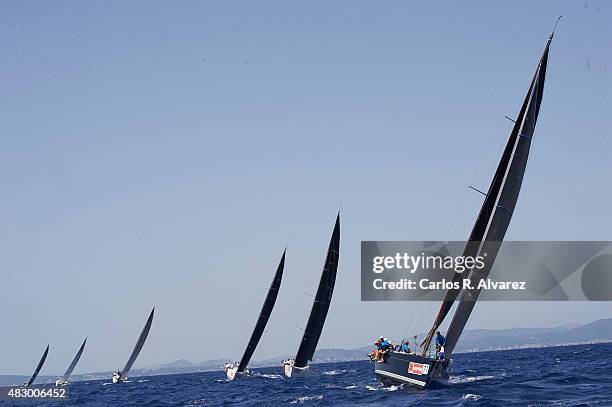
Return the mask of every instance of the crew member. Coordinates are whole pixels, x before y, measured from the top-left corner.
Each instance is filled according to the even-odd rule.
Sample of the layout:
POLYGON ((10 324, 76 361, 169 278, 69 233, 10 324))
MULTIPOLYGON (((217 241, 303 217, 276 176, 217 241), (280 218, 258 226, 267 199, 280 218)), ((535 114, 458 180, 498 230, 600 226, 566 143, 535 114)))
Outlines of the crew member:
POLYGON ((446 341, 445 337, 441 335, 440 331, 436 331, 435 337, 435 341, 436 353, 437 355, 444 346, 445 346, 446 342, 446 341))

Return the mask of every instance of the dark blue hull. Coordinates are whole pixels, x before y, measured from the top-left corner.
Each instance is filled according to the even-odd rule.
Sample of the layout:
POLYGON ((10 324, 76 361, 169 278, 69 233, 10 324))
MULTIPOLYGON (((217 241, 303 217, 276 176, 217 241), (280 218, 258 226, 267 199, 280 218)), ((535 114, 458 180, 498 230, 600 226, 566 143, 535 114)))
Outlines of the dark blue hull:
POLYGON ((452 369, 452 360, 447 360, 443 362, 430 358, 418 355, 392 351, 387 354, 384 361, 379 362, 375 362, 375 373, 378 380, 387 385, 407 384, 420 388, 425 388, 429 386, 432 381, 439 381, 444 382, 448 379, 452 369))

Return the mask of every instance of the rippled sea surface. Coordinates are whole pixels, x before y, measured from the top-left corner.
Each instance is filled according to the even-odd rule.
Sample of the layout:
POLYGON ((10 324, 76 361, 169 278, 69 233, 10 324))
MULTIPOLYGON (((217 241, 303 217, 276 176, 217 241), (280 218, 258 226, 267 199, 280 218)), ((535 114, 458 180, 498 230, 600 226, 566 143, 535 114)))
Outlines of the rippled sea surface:
POLYGON ((67 406, 203 406, 236 405, 252 406, 303 405, 314 406, 323 405, 346 406, 362 405, 377 406, 426 406, 430 405, 451 406, 473 405, 484 406, 494 405, 571 406, 612 406, 612 344, 597 344, 455 355, 455 372, 449 384, 425 390, 415 390, 402 386, 383 387, 375 379, 372 365, 365 361, 314 365, 310 374, 288 380, 282 376, 280 367, 256 370, 256 376, 230 382, 226 381, 223 372, 213 372, 132 378, 129 383, 113 385, 106 381, 75 382, 71 386, 70 400, 59 402, 6 403, 2 405, 67 406))

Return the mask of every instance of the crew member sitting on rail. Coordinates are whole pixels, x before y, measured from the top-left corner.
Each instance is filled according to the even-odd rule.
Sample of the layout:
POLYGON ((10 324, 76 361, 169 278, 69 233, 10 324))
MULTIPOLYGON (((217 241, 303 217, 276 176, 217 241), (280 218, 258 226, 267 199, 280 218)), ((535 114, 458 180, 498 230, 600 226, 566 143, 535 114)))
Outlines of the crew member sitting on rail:
POLYGON ((381 336, 374 344, 378 348, 372 352, 368 355, 372 362, 377 361, 383 361, 386 353, 391 349, 392 349, 392 345, 389 340, 381 336))
POLYGON ((375 350, 368 354, 369 357, 371 362, 373 362, 379 359, 379 355, 381 347, 381 343, 383 342, 384 338, 381 336, 379 339, 374 342, 374 346, 376 346, 375 350))
POLYGON ((401 350, 402 352, 407 353, 411 353, 409 346, 409 340, 407 339, 402 343, 401 350))

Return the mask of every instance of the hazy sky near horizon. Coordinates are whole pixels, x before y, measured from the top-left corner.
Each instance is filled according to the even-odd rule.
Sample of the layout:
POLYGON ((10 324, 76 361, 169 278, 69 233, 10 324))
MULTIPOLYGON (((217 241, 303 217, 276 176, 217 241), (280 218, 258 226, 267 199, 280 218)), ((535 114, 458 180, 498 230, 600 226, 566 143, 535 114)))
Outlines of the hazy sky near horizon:
MULTIPOLYGON (((312 2, 0 1, 0 183, 3 189, 0 204, 0 316, 0 374, 30 374, 47 343, 52 347, 42 375, 62 373, 86 335, 90 340, 76 372, 111 370, 124 365, 152 306, 157 306, 153 328, 136 367, 184 359, 240 358, 286 241, 290 239, 284 278, 278 302, 254 359, 294 353, 309 311, 337 211, 342 201, 340 266, 334 298, 319 347, 359 347, 381 334, 394 337, 427 329, 438 304, 420 303, 409 325, 416 303, 360 303, 360 240, 465 240, 482 199, 466 185, 485 189, 512 125, 503 115, 516 116, 556 16, 563 15, 551 49, 546 89, 526 177, 507 240, 612 240, 610 175, 612 171, 612 2, 590 1, 489 2, 485 1, 446 2, 362 1, 312 2)), ((480 303, 467 329, 550 326, 612 317, 612 303, 480 303)))

